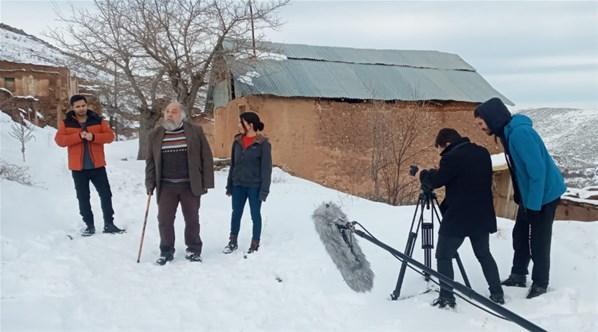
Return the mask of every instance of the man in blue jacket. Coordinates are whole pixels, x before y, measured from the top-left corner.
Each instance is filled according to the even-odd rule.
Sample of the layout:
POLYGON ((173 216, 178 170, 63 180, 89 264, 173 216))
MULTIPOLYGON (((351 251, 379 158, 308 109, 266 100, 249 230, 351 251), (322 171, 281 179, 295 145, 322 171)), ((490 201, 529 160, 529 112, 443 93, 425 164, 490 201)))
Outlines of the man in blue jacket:
POLYGON ((532 284, 526 298, 532 298, 546 293, 549 280, 550 256, 551 237, 555 211, 561 196, 565 191, 566 187, 560 171, 549 154, 541 138, 533 128, 531 119, 524 115, 518 114, 512 116, 507 108, 499 98, 493 98, 477 106, 474 112, 476 124, 489 135, 496 135, 502 143, 512 179, 515 196, 515 201, 519 206, 513 233, 514 257, 510 277, 501 283, 506 286, 526 287, 526 277, 530 258, 534 263, 532 274, 532 284))

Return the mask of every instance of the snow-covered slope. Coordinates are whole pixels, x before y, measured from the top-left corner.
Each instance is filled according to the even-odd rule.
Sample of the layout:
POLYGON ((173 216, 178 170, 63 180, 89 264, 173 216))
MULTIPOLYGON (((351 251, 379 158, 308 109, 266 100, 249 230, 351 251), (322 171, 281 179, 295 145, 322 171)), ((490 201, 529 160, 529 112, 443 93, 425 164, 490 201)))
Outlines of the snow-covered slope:
POLYGON ((534 126, 543 138, 547 147, 565 174, 569 186, 580 188, 594 185, 598 185, 598 110, 586 109, 542 108, 536 109, 523 110, 522 113, 531 117, 534 122, 534 126))
POLYGON ((80 78, 92 81, 111 81, 111 71, 100 69, 94 67, 83 63, 64 53, 56 47, 34 36, 28 34, 22 30, 0 23, 0 60, 13 62, 52 66, 67 67, 80 78))
POLYGON ((40 39, 27 34, 23 31, 4 24, 0 23, 0 43, 3 47, 0 47, 0 59, 13 62, 28 63, 41 65, 58 66, 66 66, 66 57, 59 49, 40 39))
MULTIPOLYGON (((344 194, 295 177, 276 169, 269 199, 263 206, 264 224, 261 251, 245 260, 241 254, 224 255, 220 252, 226 243, 229 230, 230 200, 224 193, 226 171, 216 172, 216 188, 203 197, 200 213, 204 263, 191 263, 184 260, 183 223, 179 213, 176 223, 177 239, 175 260, 162 268, 153 264, 159 253, 155 201, 152 201, 141 264, 135 263, 141 233, 146 197, 143 184, 144 163, 135 160, 137 141, 116 142, 106 146, 109 176, 112 187, 117 224, 129 230, 123 235, 97 234, 87 239, 77 236, 81 225, 71 176, 66 166, 66 150, 55 147, 53 128, 34 129, 36 139, 27 146, 27 165, 22 164, 18 145, 8 134, 11 120, 0 113, 2 161, 28 167, 33 187, 1 179, 1 327, 2 331, 438 331, 521 331, 517 325, 495 318, 460 300, 455 310, 440 310, 430 306, 434 293, 416 295, 427 287, 421 277, 408 270, 403 287, 405 299, 394 302, 387 299, 395 284, 400 265, 392 256, 364 240, 359 241, 376 275, 372 292, 364 294, 354 293, 346 286, 320 241, 309 216, 322 201, 336 201, 351 219, 360 221, 381 240, 399 249, 404 248, 414 207, 393 207, 344 194)), ((553 239, 551 283, 548 294, 532 300, 525 300, 525 288, 506 288, 507 307, 550 331, 596 331, 598 326, 598 296, 595 286, 598 275, 598 223, 559 222, 555 223, 553 239)), ((509 272, 512 253, 510 240, 512 221, 500 219, 498 232, 491 237, 491 246, 503 278, 509 272)), ((473 288, 487 296, 487 286, 467 240, 460 252, 473 288)), ((240 245, 244 251, 249 244, 251 223, 247 212, 242 223, 240 245)), ((94 191, 92 198, 97 227, 102 225, 99 200, 94 191)), ((417 243, 414 257, 422 261, 422 251, 417 243)))

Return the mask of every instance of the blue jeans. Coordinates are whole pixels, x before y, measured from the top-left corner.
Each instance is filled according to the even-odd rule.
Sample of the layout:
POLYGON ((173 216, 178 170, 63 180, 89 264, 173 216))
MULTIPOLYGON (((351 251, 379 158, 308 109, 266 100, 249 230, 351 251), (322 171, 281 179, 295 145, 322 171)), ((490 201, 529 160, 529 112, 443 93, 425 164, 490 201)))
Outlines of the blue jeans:
POLYGON ((253 231, 252 240, 259 241, 260 239, 262 223, 261 212, 261 202, 258 187, 253 188, 233 185, 232 192, 232 206, 231 229, 230 235, 237 236, 240 229, 240 224, 243 213, 245 202, 249 200, 250 211, 253 224, 253 231))

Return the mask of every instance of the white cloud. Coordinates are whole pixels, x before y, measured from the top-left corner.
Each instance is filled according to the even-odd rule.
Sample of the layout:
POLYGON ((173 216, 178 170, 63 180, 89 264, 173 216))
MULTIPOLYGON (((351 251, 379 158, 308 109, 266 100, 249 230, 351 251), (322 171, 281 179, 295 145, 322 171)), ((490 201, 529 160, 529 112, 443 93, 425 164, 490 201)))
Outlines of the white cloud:
POLYGON ((521 57, 513 59, 509 61, 510 65, 518 67, 539 68, 553 68, 566 67, 579 66, 596 67, 598 70, 598 57, 588 54, 579 55, 571 54, 562 54, 560 55, 536 56, 521 57))
POLYGON ((542 106, 565 107, 574 107, 594 109, 598 109, 598 70, 593 70, 589 71, 565 71, 521 73, 516 73, 485 75, 484 76, 492 85, 516 103, 518 107, 537 107, 542 106))

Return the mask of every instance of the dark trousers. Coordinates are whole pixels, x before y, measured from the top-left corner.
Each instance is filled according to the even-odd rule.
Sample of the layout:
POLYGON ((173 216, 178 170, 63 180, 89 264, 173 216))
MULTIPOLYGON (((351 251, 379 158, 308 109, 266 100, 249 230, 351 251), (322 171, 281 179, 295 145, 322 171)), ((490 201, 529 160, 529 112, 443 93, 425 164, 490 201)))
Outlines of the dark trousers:
POLYGON ((162 254, 169 253, 174 253, 175 235, 174 222, 179 203, 181 205, 185 223, 185 243, 189 251, 197 253, 201 253, 202 243, 200 236, 199 210, 200 206, 200 196, 195 196, 192 192, 189 183, 177 184, 171 184, 162 182, 161 185, 158 203, 158 217, 160 237, 160 249, 162 254))
POLYGON ((262 223, 261 212, 261 202, 259 192, 259 188, 246 187, 242 186, 233 186, 232 191, 232 206, 231 229, 230 236, 238 236, 240 228, 240 224, 246 201, 249 200, 250 211, 253 224, 252 240, 260 241, 262 223))
POLYGON ((527 275, 529 262, 533 259, 533 264, 532 277, 533 283, 541 287, 547 287, 549 282, 550 254, 552 229, 555 213, 559 200, 554 201, 544 205, 539 212, 530 211, 520 206, 518 210, 516 221, 513 230, 513 246, 514 252, 512 273, 523 275, 527 275))
POLYGON ((79 205, 79 211, 85 223, 90 226, 94 226, 94 218, 90 202, 90 188, 89 184, 91 180, 98 193, 101 201, 101 206, 105 225, 113 223, 113 217, 114 213, 111 199, 112 195, 105 167, 79 171, 72 171, 72 175, 79 205))
MULTIPOLYGON (((503 293, 500 281, 497 265, 490 252, 489 245, 489 235, 488 233, 470 237, 471 244, 475 255, 481 266, 491 294, 503 293)), ((460 245, 464 242, 464 237, 453 237, 440 234, 438 240, 436 251, 437 267, 437 271, 454 280, 454 275, 452 262, 460 245)), ((446 284, 441 282, 441 286, 440 297, 453 297, 452 288, 446 284)))

